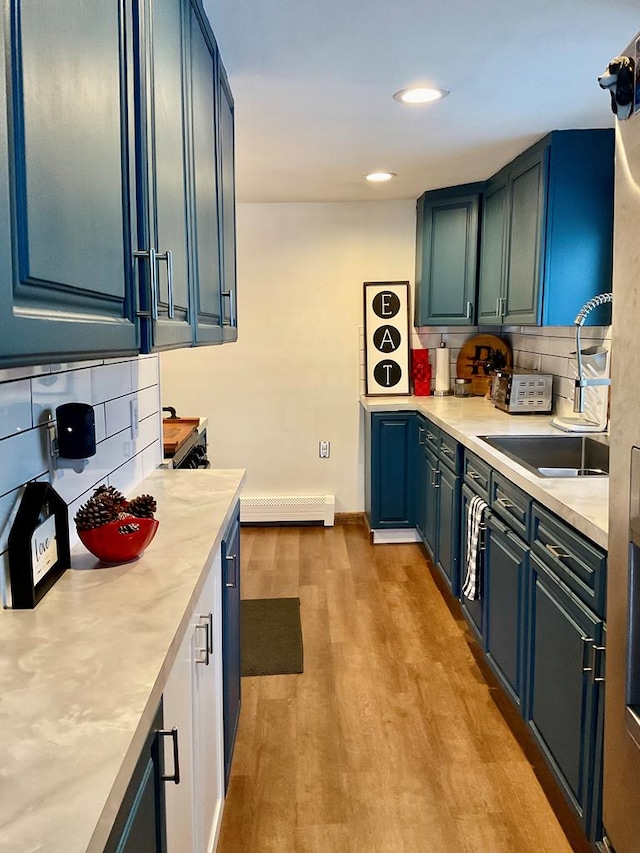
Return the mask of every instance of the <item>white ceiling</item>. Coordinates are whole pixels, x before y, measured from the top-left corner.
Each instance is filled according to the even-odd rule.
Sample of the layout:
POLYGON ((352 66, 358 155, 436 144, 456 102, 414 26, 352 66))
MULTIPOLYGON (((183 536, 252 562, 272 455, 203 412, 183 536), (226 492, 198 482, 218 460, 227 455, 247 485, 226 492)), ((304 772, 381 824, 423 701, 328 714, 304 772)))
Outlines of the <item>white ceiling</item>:
POLYGON ((415 198, 426 189, 484 179, 550 129, 612 126, 608 94, 600 90, 595 79, 640 29, 640 9, 636 0, 476 0, 394 0, 204 0, 233 89, 236 108, 237 191, 240 202, 336 201, 415 198), (418 107, 400 104, 392 99, 393 92, 421 81, 452 90, 449 97, 438 103, 418 107), (388 184, 370 185, 362 177, 374 169, 396 172, 398 177, 388 184))

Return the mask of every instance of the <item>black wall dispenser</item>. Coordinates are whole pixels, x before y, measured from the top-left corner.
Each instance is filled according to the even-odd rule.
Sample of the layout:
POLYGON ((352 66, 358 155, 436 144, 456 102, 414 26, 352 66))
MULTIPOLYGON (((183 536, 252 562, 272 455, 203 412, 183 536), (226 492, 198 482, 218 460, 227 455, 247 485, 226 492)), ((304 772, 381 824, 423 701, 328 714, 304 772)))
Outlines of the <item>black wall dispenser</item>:
POLYGON ((95 414, 92 406, 86 403, 75 402, 64 404, 56 408, 56 422, 50 420, 47 426, 50 461, 52 469, 71 468, 78 473, 82 472, 88 463, 88 459, 96 454, 95 414))

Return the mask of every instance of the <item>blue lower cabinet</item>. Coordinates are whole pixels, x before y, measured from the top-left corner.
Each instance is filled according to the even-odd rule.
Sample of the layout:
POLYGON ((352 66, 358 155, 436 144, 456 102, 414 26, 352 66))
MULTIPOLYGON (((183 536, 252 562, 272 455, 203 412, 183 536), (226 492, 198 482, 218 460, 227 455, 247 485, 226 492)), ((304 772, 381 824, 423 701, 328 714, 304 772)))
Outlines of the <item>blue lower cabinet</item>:
POLYGON ((437 565, 444 576, 454 595, 458 596, 459 584, 459 523, 460 501, 460 477, 440 461, 437 477, 438 498, 437 557, 437 565))
POLYGON ((438 458, 430 449, 427 444, 425 451, 428 478, 426 486, 426 507, 424 539, 425 544, 434 562, 437 560, 438 512, 438 487, 437 483, 438 471, 438 458))
POLYGON ((414 413, 392 413, 371 413, 366 432, 366 462, 367 466, 365 503, 370 526, 374 529, 412 528, 416 526, 415 509, 415 440, 416 418, 414 413))
POLYGON ((524 679, 526 611, 526 590, 529 547, 509 530, 493 513, 487 522, 485 562, 485 650, 488 661, 509 695, 518 707, 521 703, 524 679))
POLYGON ((594 800, 594 774, 596 770, 596 746, 600 738, 597 733, 600 683, 594 679, 602 677, 603 621, 586 608, 535 554, 530 554, 530 620, 528 648, 528 694, 525 718, 549 765, 587 834, 592 834, 598 805, 594 800))
POLYGON ((225 534, 222 544, 222 642, 223 677, 224 770, 225 776, 225 792, 228 785, 240 712, 241 696, 240 631, 240 527, 238 506, 233 520, 225 534))
POLYGON ((158 709, 115 821, 110 837, 104 849, 104 853, 166 853, 165 809, 162 761, 162 746, 159 741, 158 731, 162 729, 163 713, 161 704, 158 709))
MULTIPOLYGON (((484 600, 486 592, 485 563, 485 551, 480 552, 480 598, 471 600, 465 596, 462 591, 466 575, 467 557, 467 535, 468 509, 469 503, 474 496, 474 492, 465 484, 461 488, 460 511, 459 550, 460 576, 460 601, 463 613, 468 622, 480 640, 481 646, 484 630, 484 600)), ((482 541, 480 547, 484 547, 482 541)))

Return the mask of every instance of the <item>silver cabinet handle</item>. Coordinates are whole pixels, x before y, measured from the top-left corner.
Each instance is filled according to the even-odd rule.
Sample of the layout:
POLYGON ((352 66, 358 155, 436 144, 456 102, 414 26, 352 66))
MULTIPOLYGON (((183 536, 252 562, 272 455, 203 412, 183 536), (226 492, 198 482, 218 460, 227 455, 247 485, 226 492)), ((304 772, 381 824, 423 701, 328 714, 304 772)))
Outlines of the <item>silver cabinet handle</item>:
POLYGON ((500 316, 503 318, 506 312, 506 297, 500 297, 500 316))
POLYGON ((473 304, 470 300, 467 303, 466 313, 466 317, 467 319, 471 319, 473 310, 473 304))
POLYGON ((440 480, 441 472, 439 468, 435 469, 434 480, 434 488, 439 489, 440 487, 440 480))
POLYGON ((592 647, 591 670, 592 675, 591 676, 592 683, 604 683, 605 677, 596 675, 596 674, 600 669, 600 662, 602 658, 598 659, 598 654, 605 652, 605 646, 598 646, 594 644, 592 647))
POLYGON ((501 309, 502 297, 497 297, 496 304, 496 310, 495 314, 497 318, 501 318, 501 309))
POLYGON ((164 251, 166 252, 156 254, 156 259, 159 261, 167 261, 168 295, 168 315, 169 319, 174 319, 175 314, 174 295, 173 262, 173 254, 171 250, 164 251))
POLYGON ((496 502, 504 508, 509 509, 514 507, 514 504, 508 500, 504 498, 498 498, 497 497, 496 502))
POLYGON ((480 475, 476 472, 472 470, 468 470, 467 474, 469 478, 473 480, 477 480, 480 479, 480 475))
POLYGON ((202 653, 203 657, 196 657, 195 662, 198 664, 202 664, 208 667, 210 660, 209 644, 208 635, 208 628, 206 624, 200 623, 195 626, 195 631, 204 630, 205 632, 205 642, 203 647, 197 649, 197 653, 202 653))
POLYGON ((230 304, 229 325, 233 327, 236 325, 235 307, 234 290, 230 290, 228 291, 221 291, 221 296, 229 298, 230 304))
POLYGON ((134 257, 147 259, 149 260, 150 274, 151 308, 151 316, 152 320, 158 320, 158 292, 157 269, 157 253, 153 247, 148 250, 137 250, 133 252, 134 257))
MULTIPOLYGON (((592 639, 586 636, 581 636, 581 640, 583 645, 582 664, 582 672, 584 673, 593 672, 593 661, 591 666, 585 666, 585 653, 589 646, 593 643, 592 639)), ((593 656, 593 646, 591 646, 592 652, 593 656)))
POLYGON ((164 774, 160 777, 163 782, 173 781, 176 785, 180 784, 179 748, 178 743, 178 731, 175 727, 170 730, 158 730, 157 734, 161 737, 171 737, 173 744, 174 773, 170 775, 168 774, 164 774))
POLYGON ((226 582, 225 586, 229 588, 236 588, 237 584, 237 555, 227 555, 226 558, 227 561, 232 563, 233 567, 233 582, 226 582))
POLYGON ((453 450, 452 450, 446 446, 442 445, 441 450, 444 454, 449 456, 453 456, 453 450))
POLYGON ((437 440, 437 436, 434 434, 428 431, 427 432, 427 436, 430 441, 432 441, 437 440))
POLYGON ((567 558, 571 558, 572 555, 561 550, 561 546, 558 545, 546 544, 545 547, 555 558, 560 559, 567 558))

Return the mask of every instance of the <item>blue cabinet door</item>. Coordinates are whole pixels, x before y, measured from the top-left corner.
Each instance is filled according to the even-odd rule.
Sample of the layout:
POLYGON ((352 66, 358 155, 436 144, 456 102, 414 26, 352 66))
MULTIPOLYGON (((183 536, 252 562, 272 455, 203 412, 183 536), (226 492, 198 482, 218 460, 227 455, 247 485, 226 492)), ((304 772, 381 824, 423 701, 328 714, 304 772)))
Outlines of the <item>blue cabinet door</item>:
POLYGON ((233 98, 225 70, 219 62, 218 85, 218 135, 220 203, 219 211, 223 310, 223 338, 226 343, 237 340, 238 330, 236 266, 235 173, 234 108, 233 98))
POLYGON ((470 326, 475 324, 478 237, 479 233, 479 201, 482 184, 455 187, 440 191, 427 192, 417 202, 416 295, 414 324, 418 326, 435 325, 455 325, 470 326))
POLYGON ((503 322, 511 324, 536 324, 540 322, 541 295, 541 284, 545 228, 546 195, 548 174, 548 147, 538 148, 521 158, 510 168, 509 185, 510 234, 507 266, 506 299, 503 322))
POLYGON ((150 314, 150 322, 143 327, 143 347, 145 351, 189 345, 192 340, 189 299, 189 264, 188 243, 189 221, 187 156, 187 125, 185 65, 187 29, 189 25, 182 0, 146 0, 145 7, 147 25, 141 35, 138 127, 139 145, 143 151, 138 200, 139 222, 139 268, 141 281, 145 282, 141 295, 142 309, 150 314))
POLYGON ((165 811, 161 747, 156 733, 162 728, 162 705, 160 705, 134 771, 108 841, 104 849, 104 853, 166 853, 165 811))
POLYGON ((368 509, 370 526, 374 529, 411 528, 415 526, 415 488, 414 484, 415 470, 415 415, 402 413, 373 413, 371 417, 370 438, 368 450, 369 460, 368 509))
POLYGON ((0 276, 0 366, 109 354, 133 354, 139 347, 132 255, 135 214, 130 201, 134 197, 133 134, 134 103, 125 69, 132 64, 133 21, 128 3, 86 4, 64 0, 33 4, 12 0, 4 5, 6 39, 2 44, 0 96, 0 196, 3 206, 0 228, 0 254, 3 260, 0 276))
POLYGON ((426 538, 427 512, 427 497, 430 474, 430 468, 425 448, 426 440, 426 420, 421 416, 417 414, 417 441, 415 459, 415 524, 424 542, 426 538))
POLYGON ((189 0, 189 46, 188 85, 190 96, 189 127, 192 153, 191 170, 192 207, 191 211, 193 307, 194 342, 198 344, 221 343, 223 336, 220 255, 220 228, 218 202, 219 188, 217 148, 218 100, 217 80, 219 57, 213 36, 199 0, 189 0))
POLYGON ((484 193, 480 251, 478 297, 478 323, 502 324, 505 292, 505 280, 509 206, 508 201, 508 175, 503 172, 489 182, 484 193))
POLYGON ((493 513, 487 523, 485 562, 485 648, 487 659, 516 705, 520 706, 524 681, 524 671, 526 612, 526 590, 529 547, 510 531, 493 513))
POLYGON ((438 479, 438 458, 427 445, 425 451, 428 477, 426 495, 425 538, 425 544, 434 562, 434 564, 437 560, 438 536, 438 519, 439 513, 438 490, 437 477, 438 479))
POLYGON ((222 545, 222 620, 223 698, 225 791, 228 785, 240 712, 241 696, 240 635, 240 523, 238 506, 234 519, 225 535, 222 545))
POLYGON ((528 649, 528 694, 525 717, 566 797, 588 833, 592 818, 597 709, 597 693, 594 680, 601 665, 598 649, 603 646, 603 622, 575 597, 535 554, 530 553, 530 625, 528 649))
POLYGON ((437 564, 453 593, 457 596, 459 588, 458 554, 459 546, 460 482, 460 478, 440 460, 437 477, 438 495, 437 564))

